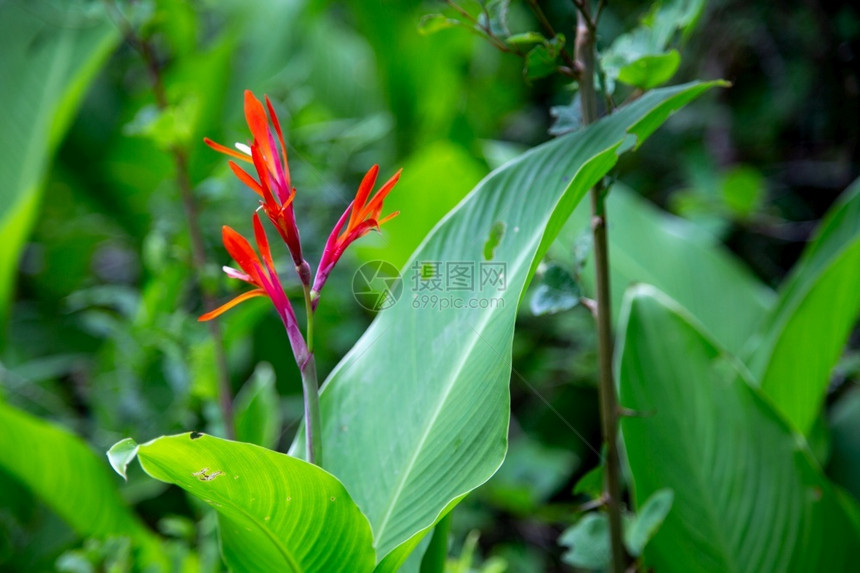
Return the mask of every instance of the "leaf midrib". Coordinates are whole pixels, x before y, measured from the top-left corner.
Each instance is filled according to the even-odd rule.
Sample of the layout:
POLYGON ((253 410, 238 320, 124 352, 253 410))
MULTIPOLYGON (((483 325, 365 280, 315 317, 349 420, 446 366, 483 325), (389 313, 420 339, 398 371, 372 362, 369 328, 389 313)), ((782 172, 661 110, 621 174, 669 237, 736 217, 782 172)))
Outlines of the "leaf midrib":
MULTIPOLYGON (((478 324, 479 328, 472 327, 474 335, 470 337, 468 344, 463 346, 464 351, 460 353, 461 358, 457 362, 455 367, 450 370, 449 380, 423 432, 413 453, 404 469, 387 509, 378 528, 377 539, 381 540, 402 492, 411 474, 427 440, 436 424, 444 405, 452 393, 451 390, 458 379, 456 375, 463 370, 471 355, 468 351, 475 347, 481 338, 480 334, 485 328, 493 313, 489 310, 481 315, 481 319, 478 324)), ((522 269, 524 257, 520 256, 516 261, 514 275, 522 269)), ((534 237, 531 244, 535 243, 534 237)))

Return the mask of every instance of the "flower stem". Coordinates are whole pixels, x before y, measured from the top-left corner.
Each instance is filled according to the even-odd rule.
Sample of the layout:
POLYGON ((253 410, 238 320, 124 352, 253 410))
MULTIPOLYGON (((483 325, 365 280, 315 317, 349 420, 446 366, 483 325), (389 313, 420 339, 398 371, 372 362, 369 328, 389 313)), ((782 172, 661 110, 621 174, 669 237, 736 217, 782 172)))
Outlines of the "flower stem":
POLYGON ((306 331, 306 343, 309 355, 313 355, 314 347, 313 335, 314 333, 314 309, 311 294, 311 290, 309 285, 305 284, 303 288, 306 311, 307 330, 306 331))
MULTIPOLYGON (((627 559, 623 542, 620 475, 620 461, 617 444, 618 440, 619 410, 612 368, 612 343, 607 222, 604 185, 598 184, 591 191, 593 240, 594 244, 598 344, 600 409, 603 437, 606 444, 605 477, 605 498, 609 517, 612 563, 611 572, 624 573, 627 559)), ((575 56, 580 73, 579 84, 582 115, 585 125, 597 121, 597 100, 594 83, 595 68, 594 37, 594 24, 590 17, 589 2, 578 3, 575 49, 575 56)))
POLYGON ((313 347, 313 337, 314 311, 310 291, 310 285, 304 284, 303 288, 306 311, 306 319, 307 323, 306 340, 308 352, 307 359, 300 367, 302 377, 305 423, 305 441, 307 461, 318 466, 322 466, 322 451, 321 418, 319 398, 319 389, 313 347))
POLYGON ((301 370, 304 399, 305 431, 306 461, 319 466, 322 464, 321 418, 316 367, 313 354, 309 354, 307 360, 301 370))

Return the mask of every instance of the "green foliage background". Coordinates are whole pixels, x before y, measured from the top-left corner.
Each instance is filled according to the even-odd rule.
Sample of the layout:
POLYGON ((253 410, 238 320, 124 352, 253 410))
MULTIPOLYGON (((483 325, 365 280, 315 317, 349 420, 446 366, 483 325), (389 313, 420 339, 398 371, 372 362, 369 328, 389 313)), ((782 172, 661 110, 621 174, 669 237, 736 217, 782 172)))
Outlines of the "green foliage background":
MULTIPOLYGON (((332 370, 373 318, 350 295, 352 272, 361 262, 382 258, 401 266, 428 232, 484 175, 521 151, 549 139, 550 107, 569 105, 572 95, 560 78, 524 80, 522 63, 455 27, 426 37, 416 32, 422 15, 438 9, 437 3, 362 1, 183 2, 171 0, 124 3, 121 14, 98 2, 0 2, 0 102, 4 111, 0 148, 0 394, 5 403, 66 427, 100 453, 129 434, 140 440, 195 429, 218 433, 213 346, 196 318, 203 310, 190 265, 189 239, 168 147, 186 146, 210 265, 201 280, 225 297, 237 287, 218 271, 227 258, 220 245, 221 224, 244 229, 255 198, 232 178, 222 158, 201 144, 204 135, 225 143, 246 138, 240 100, 244 88, 272 97, 287 135, 303 240, 309 253, 319 253, 330 227, 370 165, 378 162, 386 175, 403 166, 404 176, 389 201, 402 214, 350 252, 332 277, 318 314, 317 361, 323 377, 332 370), (122 33, 126 24, 152 40, 173 109, 159 116, 141 55, 122 33)), ((683 46, 678 80, 726 78, 734 87, 711 94, 677 116, 636 153, 622 159, 616 176, 640 196, 688 221, 670 220, 693 245, 678 257, 702 257, 702 249, 721 243, 719 276, 749 286, 738 321, 752 325, 796 261, 817 222, 859 172, 860 12, 849 4, 711 2, 683 46)), ((597 463, 599 444, 593 327, 584 308, 536 318, 523 304, 514 345, 510 451, 498 474, 459 506, 451 521, 454 555, 475 553, 474 563, 507 562, 510 571, 562 571, 560 533, 583 498, 572 487, 597 463)), ((0 569, 49 570, 59 561, 122 562, 126 547, 82 542, 75 523, 61 520, 38 493, 23 488, 9 469, 0 470, 0 569)), ((266 392, 274 380, 284 424, 256 438, 285 449, 299 425, 302 389, 280 325, 263 301, 226 314, 223 323, 234 392, 266 392)), ((822 415, 811 414, 807 436, 816 459, 836 483, 860 499, 859 357, 856 334, 831 376, 822 415)), ((194 567, 219 569, 211 510, 143 476, 135 464, 122 494, 137 513, 112 516, 131 531, 148 524, 174 541, 172 558, 188 560, 188 547, 198 547, 194 567)), ((636 24, 643 12, 638 2, 611 2, 600 25, 599 48, 636 24)), ((574 15, 570 2, 543 2, 558 30, 572 30, 574 15)), ((568 260, 586 225, 571 224, 551 251, 568 260)), ((707 333, 735 352, 743 349, 730 330, 707 333)), ((80 461, 82 474, 68 479, 115 479, 80 461)), ((515 1, 511 22, 530 28, 530 15, 515 1)), ((727 304, 716 289, 699 304, 717 311, 727 304)), ((633 260, 661 259, 662 251, 646 248, 633 260)))

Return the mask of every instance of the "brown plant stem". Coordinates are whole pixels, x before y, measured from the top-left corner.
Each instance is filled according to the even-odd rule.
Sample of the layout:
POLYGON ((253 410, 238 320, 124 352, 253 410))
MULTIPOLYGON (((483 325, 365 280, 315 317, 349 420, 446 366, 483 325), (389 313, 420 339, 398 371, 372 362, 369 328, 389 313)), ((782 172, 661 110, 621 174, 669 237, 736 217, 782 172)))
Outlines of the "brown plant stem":
MULTIPOLYGON (((603 185, 599 184, 591 189, 592 225, 595 263, 599 372, 600 408, 603 437, 606 444, 605 477, 605 498, 609 517, 612 563, 612 572, 623 573, 627 559, 623 543, 621 501, 620 462, 617 448, 619 419, 619 410, 612 368, 612 342, 607 225, 607 218, 603 185)), ((583 121, 586 125, 597 121, 597 100, 594 83, 595 67, 594 26, 589 16, 589 5, 586 0, 578 4, 575 50, 575 56, 580 72, 579 87, 583 121)))
MULTIPOLYGON (((215 295, 202 279, 205 269, 206 261, 204 241, 198 222, 198 212, 188 167, 187 150, 175 143, 169 149, 176 171, 176 180, 189 230, 192 268, 194 277, 204 303, 207 308, 214 308, 218 305, 215 295)), ((219 408, 223 419, 225 438, 235 439, 233 415, 232 395, 229 379, 229 372, 223 338, 218 321, 206 321, 214 346, 219 408)), ((160 69, 151 43, 139 37, 119 9, 110 2, 106 2, 109 9, 113 9, 117 16, 117 21, 126 39, 140 54, 145 64, 158 109, 164 111, 168 109, 169 105, 160 69)))

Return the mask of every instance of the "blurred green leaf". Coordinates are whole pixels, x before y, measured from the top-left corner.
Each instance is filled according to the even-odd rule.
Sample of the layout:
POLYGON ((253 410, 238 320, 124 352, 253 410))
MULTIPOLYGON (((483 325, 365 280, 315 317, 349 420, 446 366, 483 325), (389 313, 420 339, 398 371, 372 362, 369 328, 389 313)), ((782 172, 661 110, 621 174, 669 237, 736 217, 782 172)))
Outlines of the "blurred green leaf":
POLYGON ((579 304, 581 293, 579 285, 567 269, 557 264, 550 264, 537 279, 537 285, 534 289, 530 303, 530 307, 533 314, 538 315, 558 313, 573 308, 579 304))
POLYGON ((563 532, 559 540, 559 544, 569 549, 562 556, 562 561, 572 566, 594 570, 606 568, 610 561, 609 524, 605 514, 592 512, 586 514, 574 525, 563 532))
POLYGON ((114 444, 108 451, 107 455, 109 462, 112 467, 123 479, 128 480, 127 473, 127 465, 136 457, 138 449, 138 445, 132 438, 126 438, 114 444))
POLYGON ((621 68, 618 72, 617 80, 630 85, 645 90, 651 89, 667 82, 673 77, 681 62, 680 54, 674 49, 662 54, 650 55, 641 57, 621 68))
POLYGON ((100 459, 76 436, 4 404, 0 404, 0 467, 31 490, 54 511, 59 515, 82 537, 104 538, 127 535, 141 553, 139 561, 144 564, 164 565, 157 539, 127 507, 119 494, 116 481, 104 462, 104 458, 100 459))
POLYGON ((84 548, 67 552, 60 556, 55 564, 58 572, 65 573, 92 573, 104 571, 108 573, 127 573, 135 570, 131 550, 131 546, 127 538, 109 538, 103 541, 92 539, 85 540, 84 548))
POLYGON ((860 544, 860 532, 833 486, 823 477, 804 443, 751 384, 742 365, 708 339, 685 310, 653 287, 641 285, 629 290, 619 329, 618 357, 621 407, 653 414, 622 418, 621 428, 633 479, 634 499, 643 500, 667 486, 675 492, 672 509, 645 551, 646 564, 662 571, 850 571, 855 560, 853 548, 860 544))
POLYGON ((275 374, 271 365, 265 362, 259 364, 250 378, 238 393, 234 401, 234 411, 235 431, 237 440, 254 444, 273 449, 277 445, 281 429, 281 414, 279 406, 279 398, 275 384, 275 374))
POLYGON ((688 35, 700 17, 706 4, 705 0, 661 0, 653 4, 651 10, 642 20, 642 24, 653 30, 657 44, 666 47, 676 32, 681 32, 683 38, 688 35))
MULTIPOLYGON (((191 55, 197 47, 199 23, 194 4, 172 0, 156 0, 156 9, 155 18, 158 31, 163 34, 169 46, 170 52, 174 57, 181 58, 191 55)), ((132 7, 148 3, 139 1, 131 4, 132 7)))
MULTIPOLYGON (((609 230, 613 316, 617 316, 625 290, 632 283, 652 284, 667 293, 692 313, 707 332, 730 351, 739 353, 773 304, 774 295, 771 290, 758 280, 714 238, 691 223, 659 210, 627 188, 617 184, 610 190, 607 200, 609 230)), ((582 205, 577 209, 550 254, 554 260, 570 260, 570 246, 583 230, 590 228, 590 206, 582 205)), ((593 293, 593 261, 588 261, 581 276, 587 293, 593 293)))
POLYGON ((766 181, 759 171, 749 166, 740 166, 731 170, 725 177, 722 183, 722 194, 725 204, 736 217, 743 218, 749 217, 759 209, 764 199, 766 181))
POLYGON ((589 471, 577 481, 573 491, 574 494, 584 494, 594 499, 602 497, 604 488, 604 465, 601 463, 589 471))
MULTIPOLYGON (((621 149, 632 149, 634 140, 640 142, 674 111, 718 83, 704 83, 653 91, 589 128, 543 144, 490 175, 428 236, 411 261, 473 263, 479 270, 485 238, 497 222, 504 221, 507 231, 496 249, 493 262, 505 264, 503 291, 498 282, 489 281, 468 293, 450 291, 444 294, 462 301, 467 297, 500 299, 489 308, 452 305, 446 310, 420 306, 419 291, 380 314, 324 384, 321 399, 326 468, 341 479, 371 522, 378 557, 384 557, 401 546, 417 543, 435 522, 473 489, 487 480, 500 467, 506 448, 512 337, 518 302, 543 253, 586 191, 613 166, 621 149)), ((404 276, 404 285, 422 284, 412 265, 404 276)), ((396 570, 408 552, 386 562, 380 570, 396 570)), ((300 456, 303 444, 301 431, 291 451, 300 456)))
MULTIPOLYGON (((567 564, 587 569, 602 570, 610 566, 611 546, 608 517, 605 512, 589 512, 582 516, 578 522, 564 531, 557 542, 568 549, 562 556, 562 560, 567 564)), ((634 557, 640 556, 644 548, 662 524, 672 505, 673 493, 670 489, 664 489, 656 492, 645 502, 636 514, 624 514, 622 522, 624 544, 628 553, 634 557)))
POLYGON ((460 21, 453 18, 449 18, 442 14, 427 14, 421 18, 418 27, 418 31, 423 35, 429 35, 445 29, 461 25, 460 21))
POLYGON ((527 53, 525 63, 524 74, 527 79, 532 80, 548 76, 555 72, 558 58, 565 43, 565 36, 559 33, 558 35, 534 47, 527 53))
POLYGON ((510 0, 486 0, 484 3, 484 9, 478 19, 479 25, 489 30, 492 35, 503 39, 510 34, 507 21, 510 0))
POLYGON ((516 46, 524 46, 534 44, 541 44, 547 42, 545 36, 538 32, 530 31, 529 32, 519 33, 510 36, 505 39, 506 43, 516 46))
POLYGON ((30 3, 6 2, 0 4, 0 35, 4 40, 4 48, 0 53, 0 74, 5 80, 0 90, 0 105, 7 119, 0 135, 0 170, 4 183, 0 188, 0 325, 4 325, 20 253, 38 213, 43 183, 51 156, 68 126, 87 87, 120 38, 117 30, 105 17, 100 6, 78 2, 60 4, 42 1, 30 3))
POLYGON ((748 363, 763 391, 800 432, 808 433, 820 411, 832 371, 860 314, 860 191, 860 179, 847 190, 821 223, 817 235, 807 248, 780 290, 779 300, 755 336, 750 341, 748 363))
POLYGON ((360 572, 372 571, 375 563, 371 533, 367 521, 338 480, 318 467, 298 459, 253 445, 229 441, 198 433, 192 433, 158 438, 139 447, 138 458, 145 471, 154 478, 177 485, 209 504, 218 513, 223 558, 228 567, 235 571, 360 572))
MULTIPOLYGON (((444 571, 447 557, 452 518, 450 513, 434 526, 433 534, 422 557, 419 569, 420 573, 440 573, 444 571)), ((416 550, 413 555, 418 554, 416 550)), ((400 570, 403 571, 406 567, 400 570)))
POLYGON ((550 447, 526 436, 520 436, 511 443, 504 463, 482 491, 495 506, 523 515, 528 515, 549 499, 564 483, 574 470, 579 461, 576 455, 569 451, 550 447))
POLYGON ((860 502, 860 388, 854 388, 839 399, 832 407, 829 422, 832 453, 827 469, 828 474, 837 483, 843 487, 854 496, 855 501, 860 502))
POLYGON ((187 96, 179 103, 164 110, 160 110, 154 105, 146 106, 140 109, 134 119, 126 127, 124 131, 127 135, 138 135, 150 138, 158 147, 164 150, 169 150, 174 147, 185 147, 190 143, 196 121, 198 109, 197 97, 187 96))
POLYGON ((683 39, 698 19, 704 6, 704 0, 669 0, 664 2, 656 2, 651 10, 641 21, 640 25, 628 33, 618 36, 609 47, 600 54, 601 67, 606 75, 609 93, 614 92, 614 81, 617 80, 645 90, 654 88, 669 80, 676 72, 680 63, 680 54, 674 50, 667 50, 676 34, 680 31, 683 39))
POLYGON ((638 510, 630 522, 625 524, 624 537, 625 545, 629 553, 635 557, 639 557, 649 541, 661 526, 671 509, 675 495, 672 490, 667 488, 654 492, 638 510))
POLYGON ((478 543, 480 536, 480 531, 473 530, 468 533, 464 542, 459 556, 455 558, 449 558, 444 569, 444 573, 504 573, 507 569, 507 564, 500 558, 492 557, 481 563, 478 553, 478 543))
POLYGON ((550 110, 550 114, 554 119, 553 123, 549 130, 549 133, 556 136, 575 131, 583 126, 580 94, 576 93, 570 105, 561 106, 553 106, 550 110))

